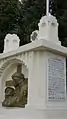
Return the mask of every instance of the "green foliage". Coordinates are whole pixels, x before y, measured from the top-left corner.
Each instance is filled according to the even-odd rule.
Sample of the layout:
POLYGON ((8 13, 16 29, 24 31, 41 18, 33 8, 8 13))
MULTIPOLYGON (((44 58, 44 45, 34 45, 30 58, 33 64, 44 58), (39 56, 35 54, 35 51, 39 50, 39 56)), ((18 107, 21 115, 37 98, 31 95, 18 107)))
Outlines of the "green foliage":
POLYGON ((38 23, 40 19, 45 12, 45 2, 40 0, 22 0, 22 4, 17 0, 1 0, 0 3, 0 47, 1 45, 0 50, 1 53, 3 49, 3 44, 4 38, 7 33, 15 33, 20 37, 21 41, 21 45, 25 44, 30 42, 30 35, 32 32, 33 31, 36 29, 38 29, 38 23))
POLYGON ((21 44, 24 44, 30 42, 30 35, 32 32, 33 31, 36 29, 38 29, 38 23, 40 19, 42 16, 43 14, 44 16, 45 10, 45 4, 44 0, 43 1, 39 0, 22 0, 22 4, 23 2, 22 7, 22 19, 20 25, 21 23, 21 29, 23 29, 22 34, 21 38, 22 36, 23 38, 22 37, 23 41, 21 41, 21 44))
POLYGON ((19 30, 18 19, 19 21, 20 12, 19 14, 18 0, 13 0, 15 1, 11 0, 6 0, 8 1, 4 0, 0 0, 0 52, 2 52, 3 48, 3 44, 4 38, 7 33, 11 33, 13 30, 15 33, 15 30, 19 30))
POLYGON ((66 48, 67 46, 67 1, 65 0, 54 0, 53 3, 53 14, 57 17, 59 25, 59 35, 60 41, 62 42, 62 46, 63 44, 66 48))

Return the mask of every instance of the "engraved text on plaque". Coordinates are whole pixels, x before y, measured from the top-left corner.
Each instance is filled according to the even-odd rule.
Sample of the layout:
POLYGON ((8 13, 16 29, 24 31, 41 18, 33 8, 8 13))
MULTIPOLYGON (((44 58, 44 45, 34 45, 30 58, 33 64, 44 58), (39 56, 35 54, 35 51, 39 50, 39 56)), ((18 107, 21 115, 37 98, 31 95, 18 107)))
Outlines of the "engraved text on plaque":
POLYGON ((65 91, 66 93, 65 84, 66 86, 65 79, 65 59, 63 58, 58 58, 54 57, 56 58, 52 57, 54 58, 49 58, 48 61, 48 100, 55 100, 56 101, 61 100, 65 100, 65 91))

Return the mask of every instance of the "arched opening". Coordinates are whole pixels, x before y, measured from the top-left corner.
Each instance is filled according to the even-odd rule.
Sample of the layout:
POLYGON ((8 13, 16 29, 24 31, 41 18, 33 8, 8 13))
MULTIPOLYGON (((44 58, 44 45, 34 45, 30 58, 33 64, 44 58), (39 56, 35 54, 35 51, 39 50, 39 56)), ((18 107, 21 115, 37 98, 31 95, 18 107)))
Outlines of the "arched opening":
POLYGON ((27 66, 22 62, 24 61, 20 61, 16 60, 16 61, 11 60, 9 64, 7 62, 8 66, 6 68, 5 66, 4 73, 3 71, 2 76, 0 82, 0 103, 2 107, 2 103, 5 98, 5 85, 6 81, 8 81, 12 80, 12 77, 11 76, 16 72, 21 72, 24 76, 24 78, 28 79, 28 71, 27 66))

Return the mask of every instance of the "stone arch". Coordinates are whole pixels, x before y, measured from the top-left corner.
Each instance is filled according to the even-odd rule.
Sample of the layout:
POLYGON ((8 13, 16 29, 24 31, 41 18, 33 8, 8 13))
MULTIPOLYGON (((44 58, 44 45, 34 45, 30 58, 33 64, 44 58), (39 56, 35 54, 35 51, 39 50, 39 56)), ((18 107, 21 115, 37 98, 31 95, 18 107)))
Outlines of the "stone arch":
MULTIPOLYGON (((28 74, 28 69, 25 63, 22 61, 16 58, 12 58, 14 59, 9 59, 5 61, 4 62, 0 69, 0 102, 1 104, 4 98, 4 90, 5 86, 4 88, 5 84, 5 81, 10 79, 7 79, 7 76, 9 78, 12 74, 13 73, 17 70, 16 68, 18 64, 21 64, 23 68, 24 67, 22 74, 23 72, 24 74, 25 68, 28 74), (12 71, 12 69, 13 69, 13 70, 12 71)), ((28 78, 27 76, 26 78, 28 78)))
POLYGON ((16 58, 12 58, 7 60, 5 58, 5 60, 1 67, 0 68, 0 78, 3 74, 3 73, 9 65, 16 63, 17 63, 21 64, 26 65, 24 66, 28 68, 26 64, 23 60, 16 58))

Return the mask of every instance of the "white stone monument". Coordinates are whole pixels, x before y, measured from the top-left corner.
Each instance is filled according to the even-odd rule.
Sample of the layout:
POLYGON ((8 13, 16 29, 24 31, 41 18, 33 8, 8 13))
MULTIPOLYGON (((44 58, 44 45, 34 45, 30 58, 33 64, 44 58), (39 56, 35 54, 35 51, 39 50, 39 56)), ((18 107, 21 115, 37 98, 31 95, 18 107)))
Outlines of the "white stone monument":
POLYGON ((18 36, 15 34, 7 34, 4 40, 4 53, 9 52, 15 50, 19 47, 20 40, 18 36))
POLYGON ((18 53, 22 52, 21 53, 23 57, 23 53, 29 53, 29 61, 28 59, 26 60, 28 64, 28 97, 27 101, 28 101, 25 109, 10 109, 10 112, 9 109, 4 110, 0 113, 4 113, 6 115, 3 119, 7 117, 10 118, 10 117, 14 119, 38 119, 67 119, 67 105, 66 86, 66 64, 67 48, 64 48, 61 44, 58 38, 58 25, 57 21, 55 17, 49 14, 49 0, 47 0, 47 13, 45 17, 44 15, 41 19, 39 24, 38 39, 31 43, 21 47, 20 49, 19 47, 18 53))

